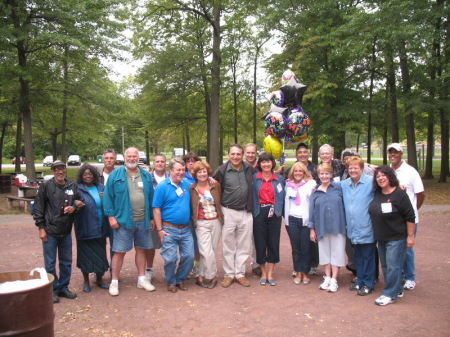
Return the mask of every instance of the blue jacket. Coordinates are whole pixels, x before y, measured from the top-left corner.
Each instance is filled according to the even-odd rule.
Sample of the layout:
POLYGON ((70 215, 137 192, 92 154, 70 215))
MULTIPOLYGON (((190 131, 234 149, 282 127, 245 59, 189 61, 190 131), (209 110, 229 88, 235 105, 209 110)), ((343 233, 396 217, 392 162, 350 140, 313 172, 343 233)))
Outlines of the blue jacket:
MULTIPOLYGON (((104 215, 100 222, 95 201, 83 184, 77 184, 78 189, 84 198, 85 207, 81 208, 80 212, 76 214, 75 218, 74 227, 77 240, 85 240, 99 238, 105 238, 109 236, 109 231, 110 227, 107 219, 104 215)), ((104 185, 97 183, 95 185, 100 193, 104 191, 104 185)))
MULTIPOLYGON (((105 216, 114 216, 118 222, 120 226, 128 229, 132 228, 132 209, 129 196, 128 184, 127 180, 125 167, 120 167, 111 172, 106 185, 103 199, 105 216)), ((150 220, 153 219, 152 201, 154 192, 153 185, 153 180, 151 174, 138 166, 144 187, 145 205, 145 223, 146 229, 150 229, 150 220)))
MULTIPOLYGON (((274 192, 275 198, 275 203, 274 212, 276 216, 281 216, 283 213, 285 193, 285 183, 284 178, 280 175, 276 174, 277 181, 274 179, 271 181, 274 192)), ((259 197, 259 193, 263 180, 259 178, 256 178, 257 172, 253 176, 253 211, 252 211, 254 218, 259 214, 260 210, 259 197)))
POLYGON ((373 187, 373 177, 366 175, 363 172, 356 186, 353 185, 353 180, 349 178, 341 182, 341 186, 343 193, 345 211, 347 228, 347 235, 353 244, 365 244, 372 243, 376 240, 374 238, 372 224, 370 216, 368 212, 369 206, 373 199, 375 191, 373 187))

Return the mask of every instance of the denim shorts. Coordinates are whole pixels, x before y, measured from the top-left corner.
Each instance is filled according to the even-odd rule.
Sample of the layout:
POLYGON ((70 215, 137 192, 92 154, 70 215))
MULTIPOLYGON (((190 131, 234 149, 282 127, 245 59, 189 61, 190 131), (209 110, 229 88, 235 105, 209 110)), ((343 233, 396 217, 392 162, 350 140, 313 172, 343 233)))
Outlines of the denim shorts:
POLYGON ((135 248, 148 249, 153 249, 154 247, 152 238, 152 234, 151 230, 145 228, 144 220, 139 221, 132 221, 132 229, 125 228, 120 226, 119 228, 114 230, 114 237, 112 251, 121 253, 130 251, 133 247, 133 241, 135 248))

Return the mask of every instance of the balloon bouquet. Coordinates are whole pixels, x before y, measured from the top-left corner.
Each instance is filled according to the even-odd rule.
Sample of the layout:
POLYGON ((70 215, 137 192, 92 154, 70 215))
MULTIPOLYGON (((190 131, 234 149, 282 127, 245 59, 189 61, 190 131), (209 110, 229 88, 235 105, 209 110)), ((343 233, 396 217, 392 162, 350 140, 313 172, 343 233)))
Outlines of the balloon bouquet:
POLYGON ((307 139, 308 135, 308 130, 311 123, 309 116, 302 110, 302 98, 308 86, 297 82, 295 75, 291 70, 286 70, 282 76, 282 85, 279 90, 272 92, 269 99, 271 104, 269 112, 262 118, 265 122, 265 129, 266 137, 264 140, 264 151, 272 154, 275 159, 280 159, 280 164, 283 165, 285 157, 284 152, 285 143, 295 145, 307 139))

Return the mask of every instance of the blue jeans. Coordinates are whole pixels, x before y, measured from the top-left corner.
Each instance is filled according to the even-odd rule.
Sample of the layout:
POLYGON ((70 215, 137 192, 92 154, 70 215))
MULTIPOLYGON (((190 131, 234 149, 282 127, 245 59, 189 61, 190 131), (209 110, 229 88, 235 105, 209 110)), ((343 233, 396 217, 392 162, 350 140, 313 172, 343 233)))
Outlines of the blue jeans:
POLYGON ((368 287, 373 288, 374 284, 375 274, 375 255, 376 243, 369 243, 367 244, 353 244, 354 254, 354 259, 356 270, 357 281, 356 284, 359 285, 365 285, 368 287))
POLYGON ((160 253, 165 262, 164 265, 165 279, 168 285, 175 285, 184 282, 187 278, 189 273, 193 267, 194 259, 194 247, 191 227, 187 226, 181 229, 163 225, 164 231, 170 235, 163 237, 160 253), (180 260, 177 268, 178 254, 178 249, 180 254, 180 260))
MULTIPOLYGON (((405 280, 414 280, 416 279, 415 270, 415 260, 414 247, 410 247, 412 248, 407 248, 407 250, 405 262, 403 268, 403 275, 405 280)), ((414 232, 414 237, 417 237, 416 236, 418 225, 416 222, 414 232)))
POLYGON ((70 234, 63 237, 47 236, 47 242, 43 242, 43 250, 45 267, 46 271, 54 276, 53 289, 54 292, 60 292, 68 289, 71 276, 72 254, 72 238, 70 234), (59 278, 56 273, 56 258, 57 254, 59 261, 59 278))
POLYGON ((292 252, 293 266, 294 271, 303 273, 304 274, 308 274, 311 268, 310 239, 310 230, 307 226, 303 226, 303 219, 290 216, 289 219, 289 226, 286 226, 286 229, 289 236, 292 248, 292 252))
POLYGON ((403 291, 402 281, 401 283, 402 269, 405 261, 407 248, 406 243, 406 239, 400 239, 402 240, 390 241, 378 241, 379 255, 385 281, 385 286, 383 290, 383 295, 387 296, 393 299, 396 299, 399 293, 403 291))

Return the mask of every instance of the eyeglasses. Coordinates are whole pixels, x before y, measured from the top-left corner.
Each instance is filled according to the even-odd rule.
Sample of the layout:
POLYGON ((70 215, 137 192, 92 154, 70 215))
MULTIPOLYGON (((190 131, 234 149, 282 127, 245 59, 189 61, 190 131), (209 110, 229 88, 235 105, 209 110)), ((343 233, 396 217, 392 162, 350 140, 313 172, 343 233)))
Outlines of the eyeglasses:
POLYGON ((66 168, 64 167, 60 167, 58 168, 59 167, 53 169, 54 172, 62 172, 66 170, 66 168))
POLYGON ((86 177, 93 176, 93 174, 91 173, 86 173, 81 176, 86 177))

